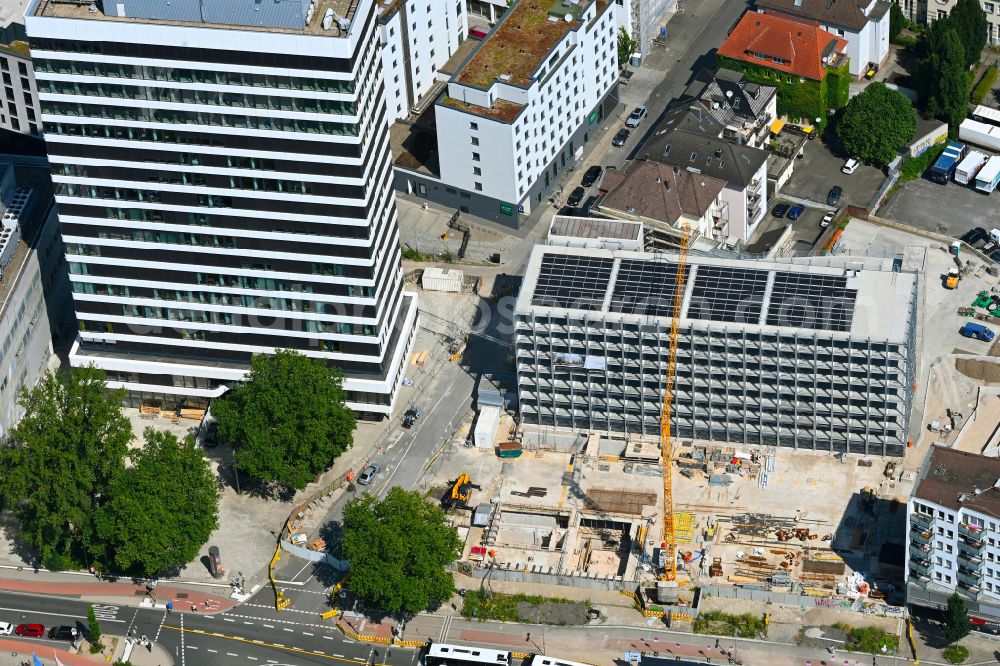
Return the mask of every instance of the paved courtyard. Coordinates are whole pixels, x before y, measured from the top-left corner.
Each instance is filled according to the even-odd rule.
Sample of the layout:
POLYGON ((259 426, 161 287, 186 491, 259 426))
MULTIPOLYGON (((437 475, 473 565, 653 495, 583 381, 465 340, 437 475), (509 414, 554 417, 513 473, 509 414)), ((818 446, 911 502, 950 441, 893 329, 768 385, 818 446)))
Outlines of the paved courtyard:
POLYGON ((864 165, 860 166, 854 174, 848 175, 840 172, 846 158, 836 154, 826 145, 818 139, 806 142, 803 157, 797 160, 793 175, 781 190, 781 194, 824 204, 828 193, 833 186, 838 185, 844 190, 840 205, 867 206, 885 178, 879 169, 864 165))
POLYGON ((880 216, 917 228, 958 238, 975 226, 982 227, 988 230, 997 226, 1000 219, 1000 194, 985 195, 954 182, 944 185, 924 179, 918 179, 907 183, 878 211, 880 216))

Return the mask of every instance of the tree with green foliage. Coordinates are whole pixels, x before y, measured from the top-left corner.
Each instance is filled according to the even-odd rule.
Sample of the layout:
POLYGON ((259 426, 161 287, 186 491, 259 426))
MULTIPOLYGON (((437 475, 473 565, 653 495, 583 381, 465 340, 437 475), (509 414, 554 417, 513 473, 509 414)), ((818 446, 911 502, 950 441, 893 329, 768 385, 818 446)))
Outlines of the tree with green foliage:
POLYGON ((617 50, 619 67, 623 67, 627 63, 628 63, 638 44, 630 35, 624 26, 620 26, 617 38, 617 50))
POLYGON ((889 37, 890 41, 895 40, 905 26, 906 19, 901 8, 897 3, 893 2, 890 8, 890 20, 889 37))
POLYGON ((955 29, 950 29, 933 40, 938 44, 928 57, 922 69, 923 77, 933 77, 925 82, 924 86, 930 86, 929 93, 926 99, 926 109, 929 114, 948 122, 954 133, 968 113, 968 98, 971 74, 963 64, 964 51, 959 34, 955 29))
POLYGON ((945 636, 949 643, 954 643, 960 640, 969 634, 972 630, 972 626, 968 616, 967 609, 964 601, 960 595, 953 593, 948 599, 945 611, 944 624, 943 629, 945 636))
POLYGON ((329 367, 325 360, 312 358, 290 350, 279 350, 273 355, 258 355, 253 358, 246 382, 236 387, 223 398, 213 403, 212 411, 218 423, 219 436, 236 447, 235 460, 239 470, 266 484, 288 489, 302 489, 320 473, 329 468, 337 457, 351 446, 356 420, 354 413, 345 405, 347 395, 342 386, 343 374, 338 369, 329 367))
POLYGON ((103 648, 101 641, 102 633, 94 609, 92 605, 88 605, 87 615, 88 625, 88 640, 90 644, 90 652, 95 653, 100 652, 103 648))
POLYGON ((102 370, 83 366, 57 374, 47 373, 33 389, 21 391, 20 403, 26 413, 0 449, 0 493, 4 506, 12 510, 20 522, 20 538, 38 552, 42 565, 51 569, 67 569, 88 561, 104 559, 107 547, 97 531, 95 521, 108 497, 108 490, 124 469, 124 457, 133 435, 131 426, 121 409, 123 391, 108 391, 102 370))
POLYGON ((383 501, 367 494, 348 503, 344 508, 342 550, 351 567, 351 589, 361 597, 385 612, 415 614, 447 600, 454 591, 453 575, 445 567, 460 556, 462 544, 455 528, 448 524, 443 510, 418 493, 394 486, 383 501))
POLYGON ((895 158, 899 149, 905 146, 912 138, 916 128, 916 116, 910 101, 903 95, 879 82, 870 84, 847 104, 836 126, 836 133, 846 151, 864 161, 886 165, 895 158))
POLYGON ((144 432, 145 446, 130 453, 131 466, 116 478, 109 489, 110 499, 102 508, 98 525, 99 532, 108 545, 116 567, 123 571, 149 577, 177 570, 197 557, 199 550, 218 526, 218 485, 207 460, 190 435, 181 442, 172 433, 148 428, 144 432))
POLYGON ((989 22, 979 0, 958 0, 946 19, 957 32, 960 42, 963 47, 964 63, 967 69, 979 62, 982 51, 986 44, 989 27, 989 22))

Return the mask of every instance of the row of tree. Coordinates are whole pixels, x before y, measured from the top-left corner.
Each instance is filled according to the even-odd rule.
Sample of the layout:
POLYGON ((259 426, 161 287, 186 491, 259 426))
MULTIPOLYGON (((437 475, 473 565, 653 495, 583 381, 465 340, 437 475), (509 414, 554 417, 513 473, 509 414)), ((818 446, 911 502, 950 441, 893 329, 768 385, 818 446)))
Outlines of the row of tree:
POLYGON ((207 461, 190 437, 182 442, 170 433, 146 429, 144 447, 131 449, 132 427, 121 408, 123 392, 108 390, 103 372, 93 368, 75 368, 59 375, 50 373, 20 399, 26 413, 0 450, 0 507, 12 510, 20 522, 20 539, 34 549, 45 567, 62 570, 82 565, 148 576, 178 568, 193 560, 218 523, 218 487, 207 461))
POLYGON ((979 61, 987 39, 989 25, 985 13, 977 0, 959 0, 947 17, 939 19, 927 25, 916 45, 918 62, 917 77, 918 91, 926 114, 948 122, 953 131, 957 131, 958 125, 968 116, 968 102, 974 67, 979 61))

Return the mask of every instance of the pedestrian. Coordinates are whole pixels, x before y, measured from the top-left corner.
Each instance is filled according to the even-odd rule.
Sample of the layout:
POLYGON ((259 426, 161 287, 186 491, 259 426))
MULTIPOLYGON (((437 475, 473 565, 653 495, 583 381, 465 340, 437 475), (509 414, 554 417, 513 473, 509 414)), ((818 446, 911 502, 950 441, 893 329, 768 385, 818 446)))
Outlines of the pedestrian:
POLYGON ((530 632, 527 632, 526 637, 526 641, 530 641, 531 640, 531 636, 530 632))
POLYGON ((168 601, 166 605, 166 609, 168 614, 172 612, 173 608, 173 603, 168 601))
POLYGON ((197 612, 198 608, 197 604, 192 603, 191 606, 191 611, 193 612, 197 612))
POLYGON ((203 603, 204 607, 206 608, 210 607, 208 606, 210 605, 208 600, 205 600, 203 603))

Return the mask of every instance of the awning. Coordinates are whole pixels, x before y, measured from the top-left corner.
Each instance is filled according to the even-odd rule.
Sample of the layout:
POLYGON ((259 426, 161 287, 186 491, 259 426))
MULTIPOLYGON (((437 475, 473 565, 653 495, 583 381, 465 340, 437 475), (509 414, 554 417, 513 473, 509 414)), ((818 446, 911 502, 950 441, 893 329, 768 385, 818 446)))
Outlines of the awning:
POLYGON ((770 132, 774 134, 779 134, 785 125, 785 121, 781 120, 782 119, 777 119, 771 124, 770 128, 770 132))

